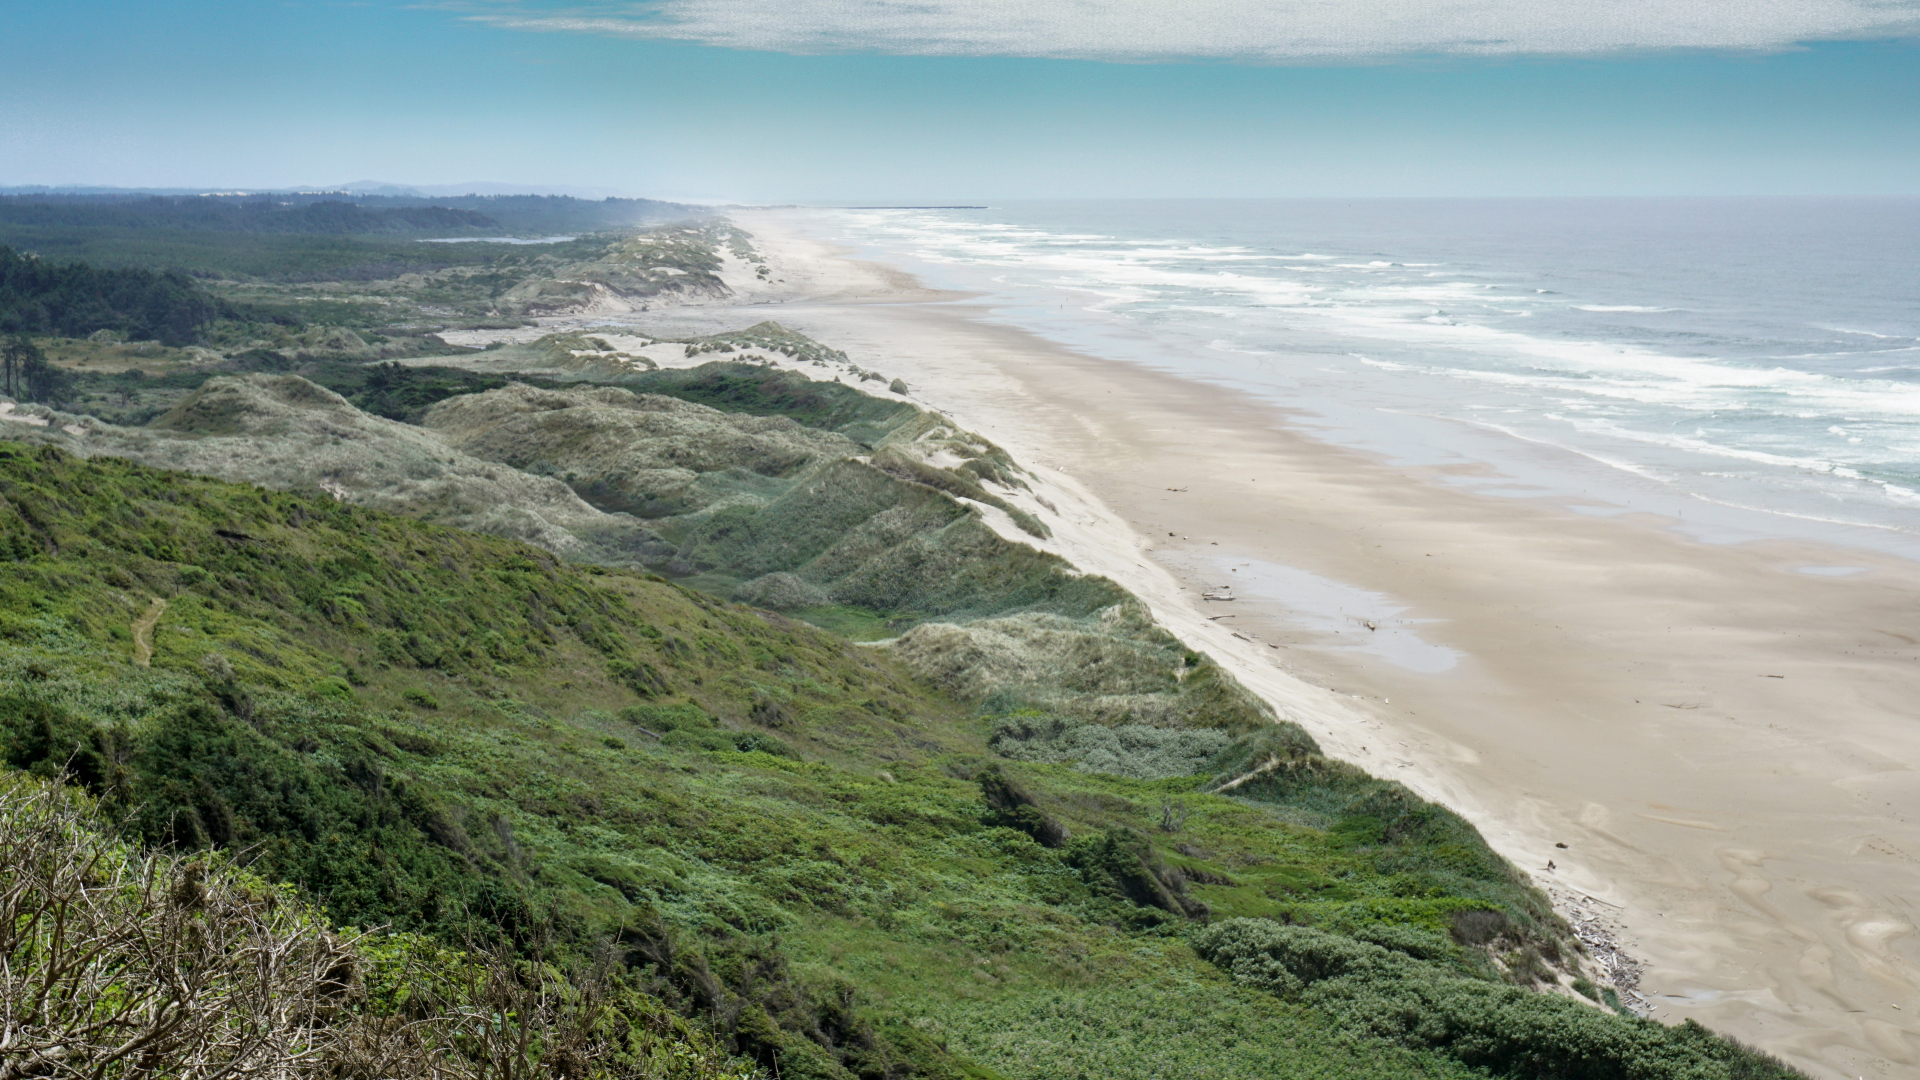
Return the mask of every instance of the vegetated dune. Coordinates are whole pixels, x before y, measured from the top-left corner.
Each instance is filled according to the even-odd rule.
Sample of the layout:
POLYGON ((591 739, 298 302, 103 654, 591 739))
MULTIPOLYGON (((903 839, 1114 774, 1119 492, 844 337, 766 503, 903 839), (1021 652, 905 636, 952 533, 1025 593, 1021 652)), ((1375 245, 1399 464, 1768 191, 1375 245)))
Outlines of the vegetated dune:
MULTIPOLYGON (((658 362, 640 350, 663 345, 677 347, 677 359, 683 361, 714 353, 728 363, 762 363, 777 355, 793 362, 823 367, 836 364, 856 372, 845 354, 768 320, 741 330, 680 338, 638 334, 626 326, 619 332, 574 330, 551 332, 519 343, 492 339, 477 351, 463 354, 454 364, 478 372, 538 375, 558 380, 621 384, 631 382, 637 371, 658 369, 658 362), (611 343, 613 337, 638 344, 627 351, 611 343)), ((488 336, 488 332, 454 331, 435 335, 455 345, 488 336)), ((425 357, 402 361, 411 364, 448 363, 444 358, 425 357)), ((877 372, 860 372, 854 376, 862 381, 886 381, 877 372)))
MULTIPOLYGON (((602 337, 582 332, 569 331, 543 335, 531 341, 510 345, 496 345, 475 353, 462 355, 456 364, 464 369, 485 373, 509 373, 522 376, 557 371, 617 377, 634 371, 654 369, 656 363, 645 356, 620 350, 602 337)), ((435 357, 414 358, 403 361, 413 366, 435 363, 435 357)))
MULTIPOLYGON (((0 762, 84 787, 130 840, 156 847, 246 852, 249 875, 298 883, 336 925, 390 928, 365 940, 367 997, 322 1020, 376 1023, 402 1000, 412 1021, 513 1013, 516 1025, 587 1022, 581 1060, 555 1057, 565 1033, 515 1041, 515 1072, 613 1078, 639 1024, 705 1059, 641 1075, 712 1078, 740 1054, 775 1076, 812 1078, 1213 1077, 1527 1077, 1772 1080, 1794 1074, 1697 1028, 1672 1028, 1602 1010, 1575 942, 1539 893, 1459 816, 1315 752, 1284 726, 1186 740, 1113 729, 1110 767, 1090 772, 990 758, 1058 738, 1050 724, 993 727, 882 652, 633 571, 573 566, 535 548, 347 504, 12 443, 0 445, 0 762), (500 988, 524 1004, 445 992, 421 965, 392 975, 391 960, 479 943, 526 978, 500 988), (141 667, 130 627, 147 595, 170 597, 141 667), (1208 790, 1207 772, 1258 777, 1225 793, 1208 790), (709 1054, 667 1012, 695 1021, 717 1044, 709 1054), (1502 986, 1562 988, 1553 999, 1502 986)), ((219 872, 169 882, 159 919, 206 920, 201 933, 130 956, 129 962, 249 937, 248 900, 219 872)), ((189 1003, 214 1031, 246 1026, 252 999, 221 999, 247 975, 189 1003)), ((39 961, 45 921, 0 919, 16 957, 39 961)), ((137 1076, 67 1035, 57 1050, 106 1077, 137 1076)), ((25 875, 0 892, 40 911, 49 875, 25 875)), ((104 1014, 151 997, 101 996, 104 1014)))
POLYGON ((146 464, 282 489, 321 489, 341 500, 534 544, 576 561, 634 565, 667 551, 645 527, 629 516, 604 513, 587 504, 559 480, 532 475, 456 451, 429 430, 365 414, 332 392, 292 375, 249 374, 210 379, 173 409, 142 428, 119 427, 90 418, 48 412, 45 426, 18 424, 18 437, 55 444, 80 456, 120 456, 146 464))
POLYGON ((725 298, 732 293, 718 274, 724 262, 720 249, 737 230, 722 221, 661 227, 611 244, 598 256, 528 276, 500 296, 500 307, 530 314, 586 313, 623 313, 665 303, 725 298))
POLYGON ((1002 450, 931 413, 834 385, 831 401, 800 377, 746 365, 712 365, 691 372, 661 373, 663 387, 790 411, 874 438, 878 446, 779 415, 727 412, 673 397, 599 385, 548 391, 520 385, 440 401, 418 427, 367 415, 339 396, 296 376, 257 374, 215 378, 143 429, 46 412, 46 425, 8 424, 30 441, 49 442, 83 456, 107 456, 281 489, 319 489, 347 502, 534 544, 571 561, 658 569, 727 596, 870 638, 883 638, 913 669, 960 697, 1006 711, 1044 709, 1079 723, 1202 726, 1238 732, 1278 721, 1266 705, 1153 623, 1137 600, 1118 586, 999 533, 984 518, 993 505, 1017 512, 988 487, 1011 491, 1022 471, 1002 450))
MULTIPOLYGON (((1064 560, 1003 536, 985 521, 986 506, 1019 513, 988 487, 1012 491, 1023 471, 996 447, 921 409, 902 407, 883 424, 863 416, 848 422, 877 437, 872 445, 779 416, 727 413, 666 396, 601 386, 549 391, 519 385, 439 402, 422 422, 466 454, 562 478, 599 509, 637 513, 673 550, 663 569, 743 601, 876 633, 904 632, 891 646, 917 670, 964 699, 996 698, 1002 708, 1049 708, 1085 722, 1245 728, 1278 722, 1268 707, 1154 625, 1141 603, 1109 580, 1082 574, 1064 560)), ((796 377, 746 365, 714 365, 705 378, 767 384, 796 377)))
POLYGON ((735 495, 765 495, 772 486, 827 458, 856 454, 860 448, 845 436, 804 427, 787 418, 729 414, 673 398, 612 388, 553 391, 518 384, 502 390, 451 398, 437 404, 422 417, 422 425, 465 453, 539 474, 564 475, 574 489, 600 509, 655 519, 706 509, 735 495))

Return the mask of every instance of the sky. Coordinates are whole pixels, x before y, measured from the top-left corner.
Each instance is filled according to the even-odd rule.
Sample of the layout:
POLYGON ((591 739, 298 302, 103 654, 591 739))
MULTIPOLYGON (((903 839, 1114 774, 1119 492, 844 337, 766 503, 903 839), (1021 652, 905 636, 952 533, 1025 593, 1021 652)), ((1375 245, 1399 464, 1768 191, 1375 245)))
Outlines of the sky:
POLYGON ((471 184, 741 203, 938 203, 1020 198, 1509 195, 1920 194, 1920 0, 582 0, 63 0, 60 4, 0 0, 0 186, 71 184, 224 189, 323 188, 367 180, 420 185, 471 184))

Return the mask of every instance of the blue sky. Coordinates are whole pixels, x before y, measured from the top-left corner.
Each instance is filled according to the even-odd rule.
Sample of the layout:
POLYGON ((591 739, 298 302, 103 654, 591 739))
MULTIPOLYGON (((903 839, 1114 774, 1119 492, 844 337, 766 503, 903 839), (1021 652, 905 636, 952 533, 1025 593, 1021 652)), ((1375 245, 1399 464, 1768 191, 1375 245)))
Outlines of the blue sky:
POLYGON ((1554 0, 1262 0, 682 0, 574 5, 488 0, 253 3, 101 0, 13 3, 0 20, 10 46, 0 80, 0 183, 202 187, 317 186, 372 179, 424 185, 483 181, 736 201, 945 201, 1092 196, 1920 193, 1920 3, 1915 0, 1554 0))

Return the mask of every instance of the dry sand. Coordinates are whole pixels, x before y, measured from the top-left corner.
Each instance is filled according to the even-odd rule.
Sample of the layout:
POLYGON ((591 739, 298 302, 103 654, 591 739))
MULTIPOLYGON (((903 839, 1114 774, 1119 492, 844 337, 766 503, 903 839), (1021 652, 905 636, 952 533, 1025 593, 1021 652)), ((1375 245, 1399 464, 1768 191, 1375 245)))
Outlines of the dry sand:
POLYGON ((1056 527, 1055 551, 1138 592, 1173 631, 1221 660, 1335 753, 1457 809, 1545 887, 1603 902, 1645 968, 1641 989, 1662 1021, 1691 1018, 1769 1050, 1822 1077, 1920 1076, 1920 941, 1913 937, 1920 886, 1920 724, 1920 564, 1871 553, 1787 542, 1703 544, 1653 516, 1580 514, 1560 501, 1474 494, 1454 470, 1403 468, 1305 436, 1284 412, 1223 390, 1076 352, 980 319, 981 309, 805 237, 791 217, 741 215, 784 282, 734 281, 743 296, 731 309, 681 310, 675 317, 719 327, 770 317, 848 352, 854 363, 906 379, 915 398, 1000 443, 1042 477, 1034 499, 1021 500, 1056 527), (1203 601, 1203 589, 1234 583, 1233 603, 1203 601), (1861 567, 1846 577, 1804 572, 1807 567, 1861 567))

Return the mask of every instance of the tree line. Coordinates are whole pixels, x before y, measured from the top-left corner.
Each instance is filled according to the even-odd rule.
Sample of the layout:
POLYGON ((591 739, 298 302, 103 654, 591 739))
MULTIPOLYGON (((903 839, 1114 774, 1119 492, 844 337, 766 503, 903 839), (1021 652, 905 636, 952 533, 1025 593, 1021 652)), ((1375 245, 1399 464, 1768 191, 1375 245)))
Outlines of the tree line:
POLYGON ((100 269, 84 263, 57 264, 0 245, 0 334, 55 334, 77 338, 104 329, 117 331, 134 340, 158 340, 171 347, 197 341, 202 330, 218 318, 238 317, 238 311, 181 272, 140 269, 100 269))
POLYGON ((18 235, 46 230, 172 231, 357 236, 422 234, 452 236, 482 233, 577 232, 626 227, 665 219, 702 217, 710 211, 703 207, 641 199, 582 199, 563 196, 511 195, 422 198, 310 193, 178 196, 146 195, 82 195, 49 193, 0 197, 0 232, 18 235))
POLYGON ((500 222, 480 211, 439 206, 367 207, 339 199, 291 203, 270 198, 234 199, 154 197, 123 201, 0 199, 0 224, 20 226, 138 229, 170 229, 200 231, 347 235, 424 232, 456 233, 499 228, 500 222))

